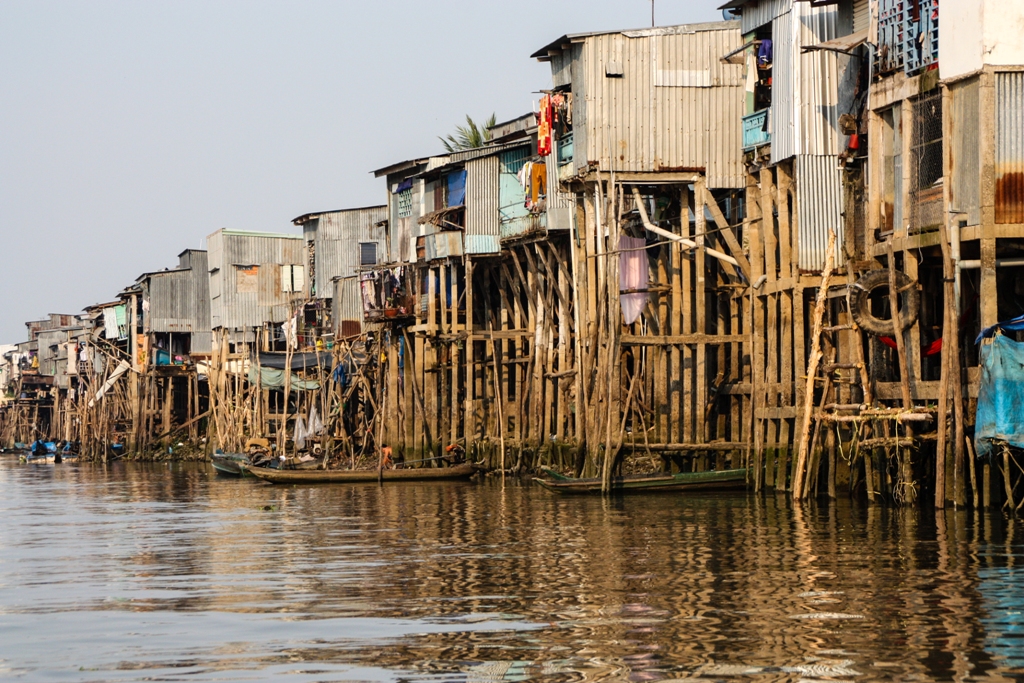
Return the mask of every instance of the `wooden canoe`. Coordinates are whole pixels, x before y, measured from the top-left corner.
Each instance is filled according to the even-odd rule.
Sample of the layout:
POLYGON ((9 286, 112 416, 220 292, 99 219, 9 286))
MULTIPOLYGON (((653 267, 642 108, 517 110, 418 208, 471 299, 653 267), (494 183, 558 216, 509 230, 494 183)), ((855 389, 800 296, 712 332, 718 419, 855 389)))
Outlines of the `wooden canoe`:
POLYGON ((248 457, 241 454, 236 454, 216 453, 211 455, 211 464, 218 473, 233 476, 242 476, 244 472, 241 466, 249 463, 248 457))
MULTIPOLYGON (((258 478, 274 483, 291 484, 342 483, 377 482, 379 474, 377 470, 281 470, 251 466, 246 469, 258 478)), ((387 469, 380 472, 380 479, 386 482, 399 481, 420 481, 466 479, 473 475, 479 469, 475 464, 468 463, 457 466, 442 468, 387 469)))
MULTIPOLYGON (((612 489, 616 492, 674 491, 697 491, 744 490, 747 486, 747 469, 733 469, 717 471, 682 473, 674 475, 667 474, 635 475, 612 478, 612 489)), ((545 488, 558 493, 581 494, 601 492, 601 478, 578 479, 567 477, 545 467, 543 470, 549 478, 535 478, 536 482, 545 488)))

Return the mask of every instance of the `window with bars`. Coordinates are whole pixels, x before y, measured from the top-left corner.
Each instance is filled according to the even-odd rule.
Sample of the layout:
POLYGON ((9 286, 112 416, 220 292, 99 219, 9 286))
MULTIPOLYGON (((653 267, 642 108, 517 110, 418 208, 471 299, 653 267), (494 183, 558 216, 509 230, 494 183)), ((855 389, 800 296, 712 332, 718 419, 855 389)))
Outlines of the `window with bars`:
POLYGON ((402 191, 398 193, 398 218, 404 218, 412 216, 412 192, 411 188, 402 191))
POLYGON ((910 150, 911 172, 910 200, 911 206, 911 225, 918 229, 938 225, 942 220, 942 181, 944 173, 943 168, 942 99, 940 91, 935 94, 920 98, 912 103, 913 126, 910 150))

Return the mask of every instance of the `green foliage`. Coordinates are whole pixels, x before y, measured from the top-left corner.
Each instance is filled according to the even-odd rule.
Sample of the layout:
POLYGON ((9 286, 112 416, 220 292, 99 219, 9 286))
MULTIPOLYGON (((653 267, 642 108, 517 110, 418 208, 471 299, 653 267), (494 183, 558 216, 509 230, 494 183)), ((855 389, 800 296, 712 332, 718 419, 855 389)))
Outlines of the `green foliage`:
POLYGON ((492 136, 488 129, 497 122, 494 113, 479 127, 468 114, 466 117, 466 126, 457 126, 454 134, 439 138, 449 154, 457 151, 482 147, 490 141, 492 136))

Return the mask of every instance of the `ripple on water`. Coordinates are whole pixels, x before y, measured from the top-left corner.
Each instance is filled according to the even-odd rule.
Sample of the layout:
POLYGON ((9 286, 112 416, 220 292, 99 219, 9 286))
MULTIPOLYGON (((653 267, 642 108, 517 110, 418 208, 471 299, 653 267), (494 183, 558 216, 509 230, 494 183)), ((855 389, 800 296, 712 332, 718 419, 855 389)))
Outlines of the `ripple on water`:
POLYGON ((386 681, 665 680, 930 680, 967 677, 1009 680, 1024 673, 1024 579, 1020 533, 997 517, 975 518, 962 513, 934 519, 916 511, 869 509, 850 503, 794 509, 781 499, 746 496, 690 497, 663 495, 619 499, 557 498, 540 489, 508 483, 279 488, 245 480, 216 479, 204 466, 22 466, 0 459, 0 515, 0 676, 5 679, 89 681, 180 680, 386 681))

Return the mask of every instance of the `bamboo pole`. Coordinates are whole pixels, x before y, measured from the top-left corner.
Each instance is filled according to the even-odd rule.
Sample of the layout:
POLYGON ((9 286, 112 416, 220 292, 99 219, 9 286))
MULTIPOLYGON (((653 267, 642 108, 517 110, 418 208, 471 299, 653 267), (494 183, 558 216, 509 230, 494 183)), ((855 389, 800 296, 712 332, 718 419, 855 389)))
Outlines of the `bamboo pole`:
MULTIPOLYGON (((900 384, 904 408, 909 411, 912 406, 912 398, 910 384, 910 372, 907 359, 907 352, 899 308, 899 296, 896 285, 896 275, 893 242, 891 236, 886 243, 888 265, 889 295, 893 332, 897 347, 898 360, 900 373, 900 384)), ((913 485, 913 471, 909 450, 905 449, 899 458, 901 493, 902 500, 907 503, 913 503, 916 499, 916 490, 913 485)), ((940 416, 941 420, 945 420, 944 416, 940 416)), ((897 449, 898 455, 901 449, 897 449)))
POLYGON ((821 357, 820 339, 822 324, 834 262, 834 252, 836 237, 834 230, 830 232, 825 265, 820 286, 817 295, 812 326, 811 348, 806 375, 806 382, 801 423, 802 427, 798 453, 798 459, 794 471, 793 496, 795 500, 806 499, 806 485, 808 474, 806 470, 809 458, 809 446, 810 426, 813 409, 813 398, 815 378, 821 357))

